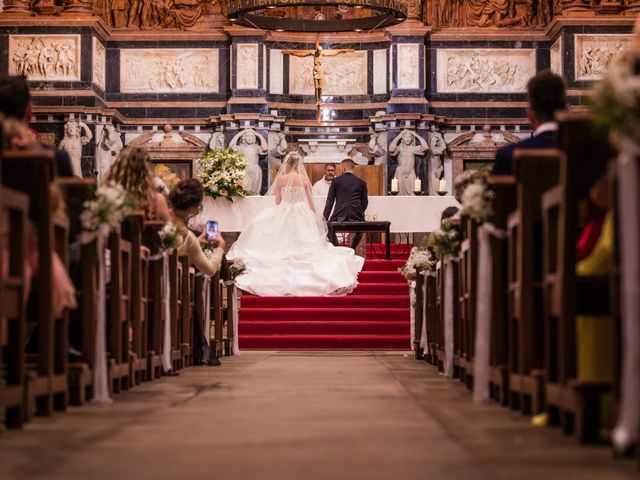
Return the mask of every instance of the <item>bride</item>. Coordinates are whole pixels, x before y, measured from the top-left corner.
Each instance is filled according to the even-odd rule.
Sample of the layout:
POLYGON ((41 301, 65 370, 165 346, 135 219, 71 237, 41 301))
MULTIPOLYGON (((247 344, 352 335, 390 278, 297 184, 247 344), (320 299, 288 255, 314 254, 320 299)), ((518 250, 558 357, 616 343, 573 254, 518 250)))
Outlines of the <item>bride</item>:
POLYGON ((352 249, 344 247, 335 247, 327 239, 327 227, 323 218, 316 213, 312 200, 311 185, 300 155, 296 152, 291 152, 285 158, 279 172, 267 194, 274 196, 276 205, 261 212, 241 235, 229 252, 228 258, 243 261, 247 267, 246 272, 235 280, 238 288, 258 296, 306 296, 343 295, 351 292, 357 285, 358 272, 362 269, 364 259, 355 255, 352 249))

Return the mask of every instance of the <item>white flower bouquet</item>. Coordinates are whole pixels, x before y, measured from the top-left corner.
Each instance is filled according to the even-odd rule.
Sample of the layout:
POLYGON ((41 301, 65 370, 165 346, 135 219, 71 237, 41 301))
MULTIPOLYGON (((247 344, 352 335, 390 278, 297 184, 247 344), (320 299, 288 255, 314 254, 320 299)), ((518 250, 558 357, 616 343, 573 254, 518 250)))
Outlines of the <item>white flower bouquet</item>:
POLYGON ((479 223, 486 221, 493 213, 493 203, 495 196, 494 191, 490 189, 488 184, 483 180, 480 179, 468 184, 462 193, 461 197, 462 213, 468 216, 473 220, 479 223))
POLYGON ((233 263, 230 265, 229 269, 232 281, 234 280, 239 276, 247 272, 247 266, 245 262, 241 259, 235 259, 233 263))
POLYGON ((163 251, 175 250, 177 248, 184 242, 184 238, 175 224, 171 222, 167 222, 163 227, 158 233, 161 241, 161 247, 163 251))
POLYGON ((437 259, 433 253, 426 247, 413 247, 407 260, 404 266, 398 270, 408 281, 415 280, 416 270, 422 272, 435 270, 437 259))
POLYGON ((200 164, 201 168, 200 180, 204 186, 205 195, 215 198, 223 197, 232 202, 235 197, 243 197, 251 195, 249 191, 244 189, 244 179, 248 165, 242 154, 232 148, 225 148, 203 153, 200 164))
POLYGON ((433 244, 439 255, 442 259, 446 256, 457 256, 459 252, 461 241, 461 235, 459 229, 459 225, 456 224, 449 219, 442 221, 440 229, 433 232, 431 237, 433 244))
POLYGON ((123 187, 117 184, 99 185, 96 191, 94 199, 85 201, 83 205, 84 209, 80 215, 80 219, 83 229, 88 232, 94 232, 102 236, 106 236, 113 231, 118 231, 122 222, 132 209, 128 194, 123 187))

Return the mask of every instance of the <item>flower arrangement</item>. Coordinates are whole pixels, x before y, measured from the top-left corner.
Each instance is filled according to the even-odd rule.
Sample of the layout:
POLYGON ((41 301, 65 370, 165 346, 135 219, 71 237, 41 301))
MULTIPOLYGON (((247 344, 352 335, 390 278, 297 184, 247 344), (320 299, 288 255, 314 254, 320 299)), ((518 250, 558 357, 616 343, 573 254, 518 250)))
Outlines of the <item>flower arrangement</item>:
POLYGON ((121 223, 132 210, 132 205, 129 196, 123 187, 117 184, 99 185, 96 191, 94 199, 85 201, 83 205, 84 209, 80 215, 80 219, 83 229, 88 232, 94 232, 102 236, 106 236, 112 232, 119 230, 121 223))
POLYGON ((461 241, 461 236, 459 230, 458 225, 450 219, 444 219, 441 224, 441 228, 433 233, 431 237, 434 247, 438 253, 440 258, 444 258, 446 256, 457 256, 459 252, 461 241))
POLYGON ((243 188, 243 181, 248 165, 242 154, 232 148, 219 149, 219 148, 202 154, 200 165, 201 169, 200 179, 204 187, 205 195, 215 198, 224 197, 231 202, 237 197, 244 197, 253 194, 243 188))
POLYGON ((486 181, 478 179, 467 186, 461 195, 462 213, 469 216, 473 220, 479 223, 486 221, 493 213, 493 205, 495 194, 486 181))
POLYGON ((184 241, 184 238, 177 226, 171 222, 167 222, 163 227, 158 233, 158 235, 160 238, 162 251, 174 250, 180 246, 184 241))
POLYGON ((408 281, 415 280, 416 270, 421 272, 434 270, 437 262, 437 258, 428 247, 413 247, 407 260, 404 266, 398 270, 408 281))
POLYGON ((631 49, 626 51, 612 61, 609 66, 608 72, 596 88, 593 97, 593 110, 594 122, 597 127, 609 132, 610 139, 614 145, 619 146, 624 137, 640 145, 640 100, 640 76, 638 72, 639 63, 636 50, 631 49))
POLYGON ((241 259, 235 259, 233 263, 230 265, 229 269, 230 275, 232 280, 234 280, 239 276, 247 272, 247 266, 245 262, 241 259))

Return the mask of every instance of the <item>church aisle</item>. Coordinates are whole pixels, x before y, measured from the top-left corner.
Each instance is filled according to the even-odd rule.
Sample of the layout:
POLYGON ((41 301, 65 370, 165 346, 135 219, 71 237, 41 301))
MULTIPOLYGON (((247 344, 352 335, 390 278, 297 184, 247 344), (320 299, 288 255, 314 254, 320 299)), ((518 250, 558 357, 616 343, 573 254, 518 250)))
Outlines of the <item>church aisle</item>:
POLYGON ((145 385, 119 396, 113 406, 105 407, 91 405, 30 423, 24 430, 0 434, 0 478, 7 480, 20 479, 191 479, 200 478, 297 480, 302 479, 501 479, 513 478, 614 479, 635 478, 632 462, 614 461, 606 448, 579 447, 573 439, 563 438, 556 430, 531 428, 523 418, 494 405, 474 406, 460 384, 442 380, 432 368, 400 353, 336 352, 248 352, 239 357, 225 359, 223 368, 190 368, 177 377, 145 385))

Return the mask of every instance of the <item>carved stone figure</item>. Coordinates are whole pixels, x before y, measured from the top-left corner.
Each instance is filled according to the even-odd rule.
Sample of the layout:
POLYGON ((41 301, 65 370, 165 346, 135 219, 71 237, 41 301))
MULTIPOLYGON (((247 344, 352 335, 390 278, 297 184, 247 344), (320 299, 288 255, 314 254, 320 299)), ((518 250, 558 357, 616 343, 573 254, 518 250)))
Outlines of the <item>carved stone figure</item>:
POLYGON ((368 143, 369 150, 374 159, 374 165, 386 165, 387 159, 387 133, 382 131, 383 132, 375 132, 371 134, 369 144, 368 143))
POLYGON ((434 26, 443 27, 506 27, 513 26, 543 28, 551 21, 551 15, 548 0, 433 0, 427 4, 427 21, 434 26))
POLYGON ((65 129, 64 137, 57 148, 66 151, 70 158, 73 172, 75 176, 83 177, 81 165, 82 151, 82 147, 87 144, 92 140, 93 136, 92 132, 85 123, 73 120, 71 120, 65 124, 65 129))
POLYGON ((393 156, 397 157, 398 166, 395 172, 395 177, 398 181, 399 195, 411 196, 414 195, 414 187, 416 178, 415 165, 415 157, 423 154, 428 151, 428 144, 424 139, 411 130, 405 129, 392 141, 389 147, 389 153, 393 156), (414 143, 417 138, 419 144, 414 143))
POLYGON ((269 152, 269 164, 271 168, 275 167, 279 167, 281 163, 281 159, 287 152, 288 148, 288 144, 286 140, 285 136, 282 132, 276 131, 270 131, 268 136, 269 152))
POLYGON ((244 188, 257 194, 260 194, 262 185, 262 170, 259 163, 260 156, 268 153, 268 144, 264 137, 254 130, 249 128, 241 131, 233 137, 228 146, 235 148, 242 154, 249 165, 246 173, 244 188))
POLYGON ((209 139, 208 146, 210 150, 223 149, 225 148, 225 136, 223 132, 213 132, 211 138, 209 139))
POLYGON ((428 157, 428 168, 429 180, 428 191, 429 195, 437 195, 439 188, 439 182, 444 169, 443 161, 443 157, 447 149, 447 145, 441 132, 438 130, 436 125, 432 125, 428 137, 429 152, 428 157))
POLYGON ((109 124, 103 127, 96 149, 96 164, 98 175, 98 183, 102 180, 103 176, 113 163, 123 147, 123 143, 119 133, 115 129, 113 125, 109 124))

